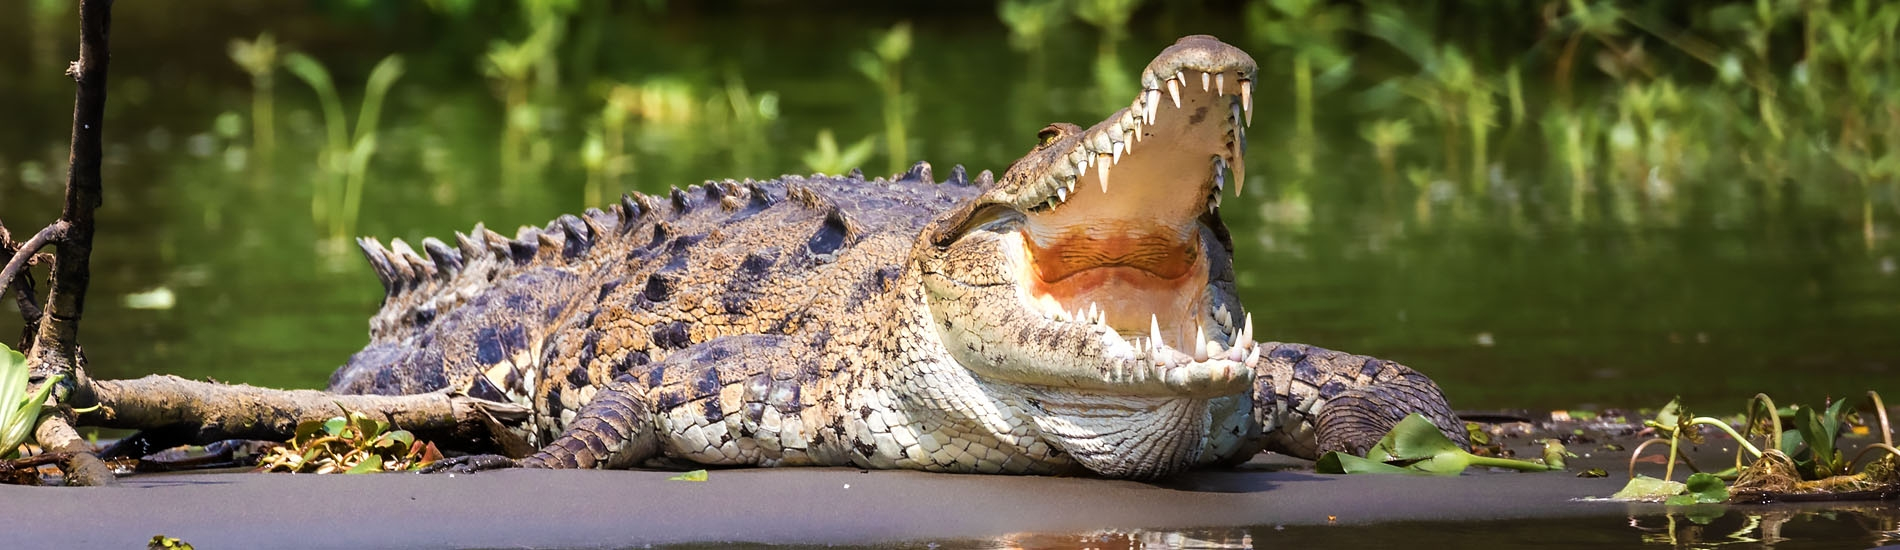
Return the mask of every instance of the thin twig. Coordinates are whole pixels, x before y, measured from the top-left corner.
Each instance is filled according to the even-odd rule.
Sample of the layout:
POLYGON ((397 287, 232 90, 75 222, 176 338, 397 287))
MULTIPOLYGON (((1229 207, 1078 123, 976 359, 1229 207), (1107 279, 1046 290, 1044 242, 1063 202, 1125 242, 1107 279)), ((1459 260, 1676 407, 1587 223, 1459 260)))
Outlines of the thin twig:
POLYGON ((13 287, 14 278, 35 258, 37 252, 44 247, 58 242, 62 239, 67 226, 65 220, 59 220, 43 228, 16 250, 12 251, 12 256, 0 271, 0 289, 13 287))

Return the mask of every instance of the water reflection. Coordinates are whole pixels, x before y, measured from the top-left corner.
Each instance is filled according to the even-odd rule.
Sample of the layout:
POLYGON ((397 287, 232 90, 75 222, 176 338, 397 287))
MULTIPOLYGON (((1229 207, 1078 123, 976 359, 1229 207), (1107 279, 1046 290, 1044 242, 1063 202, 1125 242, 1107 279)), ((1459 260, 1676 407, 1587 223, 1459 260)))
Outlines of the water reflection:
POLYGON ((1686 509, 1658 515, 1649 513, 1619 518, 1610 516, 1552 519, 1513 519, 1478 521, 1402 522, 1369 525, 1265 526, 1169 531, 1111 531, 1077 534, 1010 535, 993 540, 944 543, 921 543, 933 548, 1111 549, 1316 548, 1518 548, 1666 546, 1680 548, 1709 548, 1739 546, 1754 548, 1855 548, 1900 544, 1900 503, 1873 503, 1811 507, 1710 506, 1706 509, 1686 509))

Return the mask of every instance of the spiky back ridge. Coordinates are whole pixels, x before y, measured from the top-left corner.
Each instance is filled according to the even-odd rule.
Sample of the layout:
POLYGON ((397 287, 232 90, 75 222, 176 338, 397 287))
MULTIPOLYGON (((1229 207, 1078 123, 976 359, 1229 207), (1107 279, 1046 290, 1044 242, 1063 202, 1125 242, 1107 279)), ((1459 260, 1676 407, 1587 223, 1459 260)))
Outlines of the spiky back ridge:
MULTIPOLYGON (((455 357, 461 345, 436 338, 471 328, 442 326, 436 320, 472 317, 449 314, 467 306, 528 295, 544 314, 511 321, 527 325, 532 339, 560 329, 565 311, 592 309, 589 304, 558 304, 564 300, 604 299, 606 294, 547 296, 571 290, 564 288, 526 289, 521 287, 579 285, 578 281, 613 278, 614 272, 641 269, 627 264, 633 252, 684 234, 716 231, 784 202, 823 218, 821 233, 842 239, 838 246, 848 246, 870 232, 904 231, 913 233, 934 215, 991 182, 987 172, 970 182, 959 165, 939 189, 926 162, 903 174, 868 181, 856 170, 845 176, 788 176, 768 181, 720 181, 673 189, 664 196, 629 194, 606 210, 590 209, 580 216, 564 215, 541 227, 521 227, 512 239, 477 224, 469 233, 456 233, 454 247, 434 238, 423 239, 420 250, 397 238, 386 246, 374 239, 359 238, 359 244, 385 290, 383 305, 370 321, 371 343, 332 378, 333 390, 384 393, 423 391, 467 384, 469 373, 455 357)), ((505 378, 531 381, 538 372, 518 372, 505 378)))

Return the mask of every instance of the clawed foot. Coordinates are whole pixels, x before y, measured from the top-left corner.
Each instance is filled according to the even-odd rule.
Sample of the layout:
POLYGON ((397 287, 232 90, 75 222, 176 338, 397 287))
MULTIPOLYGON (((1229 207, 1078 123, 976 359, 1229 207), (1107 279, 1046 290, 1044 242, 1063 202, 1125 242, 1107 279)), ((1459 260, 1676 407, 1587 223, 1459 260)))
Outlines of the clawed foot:
POLYGON ((430 474, 447 472, 452 473, 472 473, 480 471, 505 469, 519 467, 516 461, 505 456, 489 454, 456 457, 434 462, 418 470, 419 473, 430 474))

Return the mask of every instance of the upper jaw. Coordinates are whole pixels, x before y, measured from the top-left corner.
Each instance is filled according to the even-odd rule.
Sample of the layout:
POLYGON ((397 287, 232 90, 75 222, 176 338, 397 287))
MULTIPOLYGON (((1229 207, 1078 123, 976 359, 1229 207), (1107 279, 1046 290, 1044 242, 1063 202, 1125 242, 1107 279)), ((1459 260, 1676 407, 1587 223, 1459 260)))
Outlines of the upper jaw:
MULTIPOLYGON (((1092 184, 1108 194, 1112 182, 1128 179, 1128 159, 1178 168, 1196 161, 1204 164, 1189 170, 1206 170, 1211 176, 1192 184, 1206 184, 1206 210, 1217 208, 1227 179, 1222 169, 1232 172, 1237 195, 1244 180, 1245 130, 1252 118, 1252 86, 1258 67, 1247 53, 1210 37, 1197 35, 1183 38, 1164 51, 1144 69, 1141 80, 1144 88, 1127 107, 1085 130, 1064 133, 1059 140, 1031 153, 1005 176, 1008 203, 1030 213, 1051 211, 1061 206, 1085 184, 1092 184), (1218 127, 1201 127, 1211 121, 1218 127), (1113 177, 1119 169, 1125 177, 1113 177)), ((1138 177, 1126 185, 1159 186, 1181 181, 1151 181, 1138 177)))

